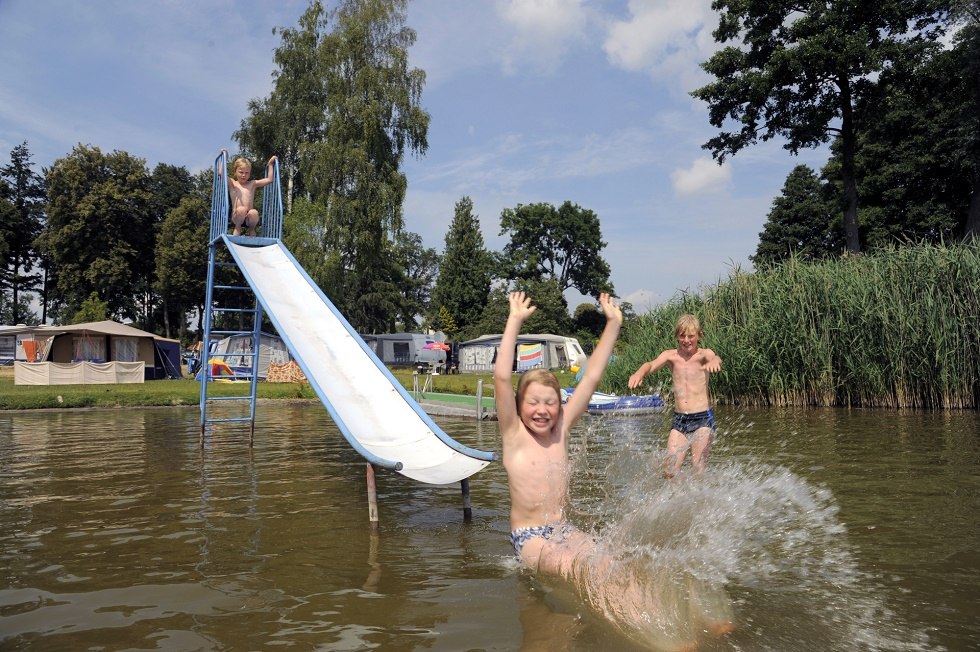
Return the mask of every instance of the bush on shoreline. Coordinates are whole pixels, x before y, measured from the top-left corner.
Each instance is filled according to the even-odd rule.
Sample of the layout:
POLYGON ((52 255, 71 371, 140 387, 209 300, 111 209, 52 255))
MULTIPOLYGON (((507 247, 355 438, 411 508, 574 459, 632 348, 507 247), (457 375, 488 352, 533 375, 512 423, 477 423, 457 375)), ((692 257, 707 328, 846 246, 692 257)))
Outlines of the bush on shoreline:
MULTIPOLYGON (((673 330, 677 315, 688 311, 700 317, 705 335, 702 345, 714 349, 723 359, 723 370, 711 379, 712 391, 720 401, 753 405, 794 405, 946 409, 980 407, 980 245, 951 246, 919 245, 810 264, 793 259, 782 265, 752 273, 735 270, 729 278, 699 295, 682 294, 630 325, 623 337, 622 355, 611 367, 607 384, 621 392, 630 373, 665 348, 674 348, 673 330)), ((658 377, 669 382, 669 373, 658 377)))

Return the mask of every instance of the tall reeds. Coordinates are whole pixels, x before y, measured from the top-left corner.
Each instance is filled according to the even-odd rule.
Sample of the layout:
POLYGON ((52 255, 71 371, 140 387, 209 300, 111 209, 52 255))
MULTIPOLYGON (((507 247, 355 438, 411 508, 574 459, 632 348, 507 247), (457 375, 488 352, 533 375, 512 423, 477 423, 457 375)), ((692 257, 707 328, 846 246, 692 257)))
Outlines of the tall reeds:
MULTIPOLYGON (((820 405, 913 408, 977 408, 980 404, 980 247, 976 245, 918 245, 817 263, 790 260, 779 266, 750 273, 735 269, 728 279, 697 294, 682 294, 632 323, 625 331, 619 357, 609 370, 610 385, 623 392, 630 372, 663 349, 676 347, 673 332, 677 315, 688 311, 700 317, 705 335, 702 345, 714 349, 723 359, 723 371, 712 379, 712 390, 719 400, 758 405, 820 405)), ((669 373, 660 378, 669 382, 669 373)))

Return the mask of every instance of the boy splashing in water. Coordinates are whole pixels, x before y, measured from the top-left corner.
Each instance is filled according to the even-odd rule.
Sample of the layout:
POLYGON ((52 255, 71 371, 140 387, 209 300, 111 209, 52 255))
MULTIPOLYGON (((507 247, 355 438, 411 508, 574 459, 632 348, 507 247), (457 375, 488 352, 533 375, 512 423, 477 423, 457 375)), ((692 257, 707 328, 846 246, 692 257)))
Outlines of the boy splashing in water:
MULTIPOLYGON (((568 451, 569 435, 573 426, 586 411, 588 403, 606 368, 623 321, 622 311, 606 293, 600 295, 599 302, 607 321, 598 343, 573 394, 563 407, 560 395, 560 384, 555 375, 542 369, 530 370, 521 376, 515 397, 512 387, 512 374, 517 338, 524 322, 536 309, 522 291, 509 294, 510 311, 494 367, 494 377, 498 424, 502 436, 503 461, 507 474, 511 500, 510 522, 512 543, 522 566, 530 571, 564 580, 572 584, 586 600, 630 634, 664 639, 663 630, 651 632, 651 623, 663 622, 665 611, 656 594, 657 587, 647 585, 598 545, 593 538, 570 523, 567 515, 571 466, 568 451)), ((706 628, 716 634, 728 633, 733 627, 728 619, 713 619, 706 628)), ((667 646, 673 649, 695 649, 694 641, 674 641, 667 646)))

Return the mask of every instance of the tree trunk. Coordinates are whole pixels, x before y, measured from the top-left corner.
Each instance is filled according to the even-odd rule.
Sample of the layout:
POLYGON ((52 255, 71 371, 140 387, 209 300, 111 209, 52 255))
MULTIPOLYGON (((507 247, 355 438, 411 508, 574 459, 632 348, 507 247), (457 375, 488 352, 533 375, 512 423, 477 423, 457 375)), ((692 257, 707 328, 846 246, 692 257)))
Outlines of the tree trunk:
POLYGON ((853 254, 860 253, 860 245, 857 210, 858 206, 858 195, 856 182, 854 161, 856 145, 856 138, 851 101, 850 86, 846 75, 841 75, 839 82, 841 93, 842 125, 841 129, 842 163, 841 171, 845 202, 844 213, 844 223, 846 251, 853 254))
POLYGON ((165 336, 167 339, 171 339, 170 318, 167 299, 163 298, 162 300, 164 323, 165 336))

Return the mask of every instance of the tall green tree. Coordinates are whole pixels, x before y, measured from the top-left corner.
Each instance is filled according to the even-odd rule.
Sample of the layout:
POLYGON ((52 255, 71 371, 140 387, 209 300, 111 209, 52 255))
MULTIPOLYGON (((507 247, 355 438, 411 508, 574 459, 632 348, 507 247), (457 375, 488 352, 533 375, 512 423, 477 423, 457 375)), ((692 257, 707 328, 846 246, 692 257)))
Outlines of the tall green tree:
POLYGON ((464 196, 455 203, 453 219, 445 236, 443 253, 440 262, 439 271, 431 296, 432 320, 434 327, 443 330, 453 337, 479 320, 487 301, 493 276, 493 258, 485 248, 479 218, 473 211, 473 203, 470 197, 464 196), (440 318, 443 310, 450 317, 456 331, 447 330, 447 320, 440 318))
POLYGON ((812 168, 799 164, 788 175, 780 195, 774 201, 754 256, 749 257, 757 266, 781 262, 792 256, 807 260, 822 259, 839 255, 843 246, 843 232, 838 215, 835 220, 838 205, 832 191, 823 184, 812 168))
POLYGON ((13 323, 20 323, 27 317, 21 312, 27 293, 41 291, 43 282, 35 242, 44 225, 44 206, 46 191, 43 177, 34 171, 28 146, 25 142, 12 148, 9 163, 0 168, 0 256, 0 290, 10 293, 10 317, 13 323))
POLYGON ((77 145, 68 157, 56 160, 48 171, 47 224, 38 241, 40 249, 50 262, 49 293, 56 318, 66 319, 75 314, 93 292, 108 305, 109 315, 140 321, 144 313, 145 301, 143 294, 153 270, 154 223, 149 185, 150 177, 144 160, 118 150, 106 155, 97 147, 77 145))
POLYGON ((151 210, 155 220, 158 224, 162 224, 169 212, 178 207, 183 199, 194 192, 194 179, 185 167, 162 163, 157 163, 151 175, 149 189, 151 193, 151 210))
MULTIPOLYGON (((402 208, 407 182, 400 165, 406 153, 425 154, 429 117, 420 104, 425 73, 408 65, 408 52, 417 34, 405 24, 407 0, 342 0, 334 10, 325 11, 321 2, 313 0, 296 29, 282 29, 282 43, 275 56, 279 67, 273 94, 265 100, 251 103, 249 116, 235 135, 248 150, 269 148, 279 154, 285 167, 296 166, 295 176, 310 202, 305 211, 315 206, 323 211, 322 216, 303 215, 301 237, 320 236, 320 241, 293 242, 315 263, 316 275, 310 274, 350 322, 361 332, 378 332, 392 325, 403 303, 403 291, 398 285, 399 271, 393 253, 395 239, 403 227, 402 208), (288 148, 302 142, 295 152, 288 148)), ((297 191, 295 182, 288 195, 297 191)))
POLYGON ((402 208, 407 182, 400 165, 406 153, 425 154, 429 116, 420 105, 425 72, 409 67, 408 52, 417 36, 405 23, 407 0, 344 0, 330 16, 332 29, 321 41, 317 53, 324 87, 326 127, 322 140, 306 144, 310 165, 304 177, 312 196, 325 207, 327 224, 323 245, 331 254, 326 261, 331 287, 323 289, 353 325, 366 333, 385 328, 392 318, 391 307, 399 303, 397 287, 391 287, 393 259, 389 254, 395 234, 403 228, 402 208))
POLYGON ((597 295, 601 292, 613 292, 610 276, 610 267, 600 254, 607 243, 602 240, 600 223, 597 214, 567 200, 558 208, 546 203, 522 205, 502 211, 500 234, 510 238, 502 253, 502 260, 511 279, 553 279, 561 291, 574 287, 584 295, 597 295))
POLYGON ((740 40, 744 47, 728 45, 701 66, 718 80, 693 91, 692 95, 708 103, 710 124, 724 131, 704 144, 719 162, 754 143, 782 136, 786 141, 784 147, 794 153, 838 138, 841 150, 841 180, 843 188, 845 245, 849 252, 859 252, 858 192, 854 161, 862 121, 854 106, 874 87, 876 77, 898 61, 919 58, 926 44, 939 36, 940 3, 930 0, 884 0, 877 2, 771 0, 767 2, 745 2, 741 0, 713 0, 712 7, 719 12, 719 25, 713 36, 719 44, 740 40))
POLYGON ((209 220, 209 206, 201 197, 189 195, 182 198, 178 206, 170 211, 162 223, 155 250, 156 267, 154 289, 162 300, 164 321, 164 335, 170 339, 175 324, 179 340, 186 340, 186 321, 189 313, 196 312, 198 318, 197 333, 203 332, 203 320, 208 258, 209 220))

